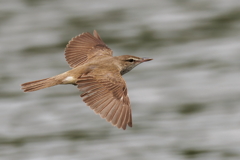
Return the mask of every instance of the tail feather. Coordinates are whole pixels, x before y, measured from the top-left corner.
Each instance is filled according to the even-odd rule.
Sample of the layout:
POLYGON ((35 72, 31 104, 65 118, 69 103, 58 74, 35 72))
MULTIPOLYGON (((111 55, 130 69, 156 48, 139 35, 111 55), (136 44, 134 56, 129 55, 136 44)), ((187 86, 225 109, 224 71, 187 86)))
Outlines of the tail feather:
POLYGON ((35 91, 46 88, 57 85, 58 83, 59 85, 58 81, 55 80, 57 79, 51 78, 45 78, 47 79, 43 79, 29 82, 25 83, 21 85, 23 90, 25 91, 23 92, 30 92, 35 91))

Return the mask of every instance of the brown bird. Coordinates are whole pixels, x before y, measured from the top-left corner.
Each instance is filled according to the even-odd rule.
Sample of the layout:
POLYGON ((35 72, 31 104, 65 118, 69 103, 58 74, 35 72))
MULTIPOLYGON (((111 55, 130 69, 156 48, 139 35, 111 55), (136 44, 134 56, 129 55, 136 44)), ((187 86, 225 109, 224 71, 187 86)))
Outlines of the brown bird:
POLYGON ((118 56, 112 57, 112 51, 102 40, 96 30, 94 30, 93 35, 89 33, 83 33, 71 39, 68 44, 65 50, 65 58, 69 65, 72 69, 61 74, 48 78, 25 83, 21 85, 24 92, 30 92, 61 84, 70 84, 77 85, 78 89, 83 92, 81 96, 87 105, 103 118, 114 125, 125 130, 127 125, 132 127, 132 117, 129 96, 128 98, 126 83, 122 77, 122 75, 128 72, 140 63, 152 60, 153 59, 143 58, 127 55, 118 56))

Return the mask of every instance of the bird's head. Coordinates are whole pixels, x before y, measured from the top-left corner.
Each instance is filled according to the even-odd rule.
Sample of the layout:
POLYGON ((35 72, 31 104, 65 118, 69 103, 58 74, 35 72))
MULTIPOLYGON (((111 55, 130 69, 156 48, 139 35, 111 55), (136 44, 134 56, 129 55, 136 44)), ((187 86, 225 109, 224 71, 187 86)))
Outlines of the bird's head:
POLYGON ((153 59, 147 58, 142 58, 134 56, 126 55, 121 56, 116 57, 118 60, 118 64, 121 69, 121 73, 120 71, 121 75, 122 75, 128 72, 138 65, 143 62, 151 61, 153 59))

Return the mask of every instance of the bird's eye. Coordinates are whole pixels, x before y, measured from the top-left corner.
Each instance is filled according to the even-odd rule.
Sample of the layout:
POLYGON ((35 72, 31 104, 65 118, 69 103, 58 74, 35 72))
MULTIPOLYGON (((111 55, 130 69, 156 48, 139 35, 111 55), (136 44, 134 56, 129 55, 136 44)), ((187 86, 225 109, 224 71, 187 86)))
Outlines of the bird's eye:
POLYGON ((129 62, 134 62, 136 60, 132 59, 128 59, 129 62))

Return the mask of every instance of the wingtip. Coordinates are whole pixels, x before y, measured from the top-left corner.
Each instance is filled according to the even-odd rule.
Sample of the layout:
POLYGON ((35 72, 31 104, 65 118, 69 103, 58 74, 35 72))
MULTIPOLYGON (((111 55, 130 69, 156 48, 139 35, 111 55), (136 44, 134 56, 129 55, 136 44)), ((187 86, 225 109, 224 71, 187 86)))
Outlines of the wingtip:
POLYGON ((100 36, 96 30, 93 31, 93 36, 98 39, 101 40, 102 40, 100 36))
POLYGON ((134 126, 132 124, 132 123, 129 122, 128 125, 130 127, 134 126))

